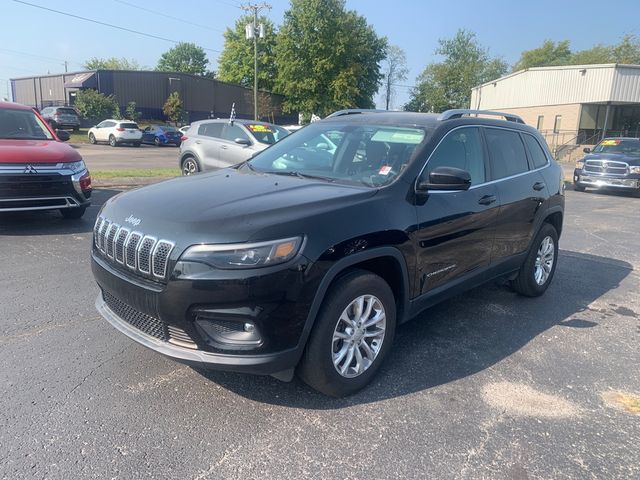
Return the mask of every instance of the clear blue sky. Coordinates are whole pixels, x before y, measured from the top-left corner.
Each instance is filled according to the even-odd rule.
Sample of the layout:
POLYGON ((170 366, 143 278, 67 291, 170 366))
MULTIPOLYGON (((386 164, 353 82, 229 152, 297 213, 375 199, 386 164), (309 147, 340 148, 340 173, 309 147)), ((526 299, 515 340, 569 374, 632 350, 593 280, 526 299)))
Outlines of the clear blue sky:
MULTIPOLYGON (((489 0, 484 2, 465 0, 439 2, 422 0, 347 0, 347 7, 364 15, 377 32, 405 50, 410 71, 406 85, 413 85, 416 77, 427 64, 438 59, 433 53, 439 38, 451 38, 460 27, 474 31, 482 45, 489 48, 492 55, 499 56, 511 63, 516 61, 521 51, 537 47, 545 39, 570 40, 572 49, 576 50, 588 48, 597 43, 612 44, 628 33, 640 35, 640 0, 619 0, 615 2, 589 1, 556 1, 489 0)), ((69 61, 69 71, 80 70, 82 62, 91 57, 126 57, 153 68, 161 53, 171 47, 171 43, 109 28, 7 0, 2 0, 2 14, 3 26, 0 30, 0 96, 7 96, 8 78, 62 72, 64 59, 69 61)), ((175 40, 193 42, 207 49, 221 51, 223 44, 222 32, 242 14, 235 0, 156 0, 152 2, 140 0, 125 0, 128 5, 116 0, 24 0, 31 3, 175 40), (201 25, 197 26, 143 11, 129 5, 155 9, 159 13, 201 25)), ((289 0, 271 0, 272 8, 268 15, 276 25, 280 24, 289 0)), ((396 106, 407 100, 407 88, 399 88, 396 106)), ((212 69, 216 68, 217 52, 207 51, 212 69)))

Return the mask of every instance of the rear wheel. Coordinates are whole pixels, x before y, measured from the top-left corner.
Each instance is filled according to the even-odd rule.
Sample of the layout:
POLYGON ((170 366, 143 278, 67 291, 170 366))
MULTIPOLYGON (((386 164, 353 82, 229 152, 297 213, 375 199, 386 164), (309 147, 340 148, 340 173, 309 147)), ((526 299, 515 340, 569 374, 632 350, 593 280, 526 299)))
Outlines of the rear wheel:
POLYGON ((135 147, 139 147, 141 146, 141 142, 134 142, 133 145, 135 147))
POLYGON ((574 190, 580 192, 585 192, 586 190, 587 189, 583 186, 577 185, 579 184, 574 184, 574 190))
POLYGON ((158 137, 155 137, 154 139, 154 143, 157 147, 161 146, 161 143, 158 137))
POLYGON ((92 133, 90 133, 89 136, 89 143, 92 144, 96 144, 97 142, 94 134, 92 133))
POLYGON ((335 283, 324 300, 298 369, 299 376, 311 387, 329 396, 340 397, 352 394, 366 386, 375 375, 391 347, 395 331, 396 319, 395 298, 389 286, 381 277, 366 271, 355 270, 346 274, 335 283))
POLYGON ((117 142, 115 137, 114 135, 110 135, 109 138, 109 144, 111 147, 115 147, 117 146, 117 142))
POLYGON ((530 251, 521 267, 517 277, 511 284, 514 290, 519 293, 526 296, 533 297, 542 295, 546 290, 551 282, 554 275, 557 263, 558 251, 558 234, 554 227, 550 224, 544 223, 540 229, 534 240, 530 251))
POLYGON ((78 219, 82 217, 86 211, 86 207, 78 207, 76 208, 70 208, 60 209, 60 212, 65 219, 78 219))
POLYGON ((192 157, 186 157, 182 163, 182 174, 185 176, 196 174, 200 172, 200 168, 198 163, 196 159, 192 157))

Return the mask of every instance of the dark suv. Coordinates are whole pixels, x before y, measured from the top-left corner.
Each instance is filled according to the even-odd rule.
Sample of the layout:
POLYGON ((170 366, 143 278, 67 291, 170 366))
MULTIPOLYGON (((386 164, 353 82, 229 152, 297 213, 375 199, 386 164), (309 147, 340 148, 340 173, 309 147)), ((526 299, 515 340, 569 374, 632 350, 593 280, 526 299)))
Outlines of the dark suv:
POLYGON ((61 128, 62 129, 72 129, 75 131, 79 130, 80 124, 80 120, 78 114, 74 108, 68 107, 47 107, 41 110, 41 116, 55 129, 61 128))
POLYGON ((536 130, 523 124, 518 116, 452 109, 440 115, 398 112, 376 113, 345 111, 310 125, 236 166, 201 175, 176 179, 119 195, 106 202, 95 223, 92 268, 100 290, 96 308, 114 327, 141 344, 177 360, 201 367, 273 375, 281 379, 291 379, 295 369, 308 384, 327 395, 340 396, 355 392, 370 381, 391 348, 396 326, 442 300, 496 278, 507 278, 515 290, 530 297, 543 294, 555 272, 564 208, 563 175, 536 130), (467 115, 504 116, 508 121, 467 115))

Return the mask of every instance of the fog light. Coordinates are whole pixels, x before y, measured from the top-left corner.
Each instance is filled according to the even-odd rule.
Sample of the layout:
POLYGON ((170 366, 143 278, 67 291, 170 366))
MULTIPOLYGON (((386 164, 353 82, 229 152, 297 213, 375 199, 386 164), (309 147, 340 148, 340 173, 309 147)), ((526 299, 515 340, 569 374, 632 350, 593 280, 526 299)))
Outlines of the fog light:
POLYGON ((196 327, 203 338, 209 341, 209 343, 218 348, 229 349, 243 349, 256 348, 262 343, 262 339, 258 330, 255 324, 250 322, 237 321, 224 319, 209 318, 198 315, 195 321, 196 327))
POLYGON ((244 331, 248 333, 253 333, 255 330, 255 325, 251 323, 245 323, 244 326, 244 331))

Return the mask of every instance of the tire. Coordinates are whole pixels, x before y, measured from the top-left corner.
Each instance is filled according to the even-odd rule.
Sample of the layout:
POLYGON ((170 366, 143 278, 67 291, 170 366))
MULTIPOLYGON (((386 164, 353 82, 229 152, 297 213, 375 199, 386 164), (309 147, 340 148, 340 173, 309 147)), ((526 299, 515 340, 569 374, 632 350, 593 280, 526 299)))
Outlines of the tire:
POLYGON ((73 132, 77 132, 81 129, 79 127, 75 126, 73 128, 73 132))
POLYGON ((111 135, 109 137, 109 145, 112 147, 116 147, 118 144, 116 140, 115 136, 111 135))
POLYGON ((141 146, 141 142, 134 142, 132 145, 135 147, 139 147, 141 146))
POLYGON ((94 134, 92 133, 90 133, 89 136, 89 143, 94 145, 98 142, 97 141, 94 134))
POLYGON ((70 208, 60 209, 60 212, 65 219, 78 219, 82 217, 85 213, 86 211, 86 207, 78 207, 74 208, 70 208))
POLYGON ((586 190, 586 188, 577 184, 573 183, 575 184, 573 186, 575 191, 581 192, 585 192, 586 190))
POLYGON ((341 277, 329 290, 323 302, 297 371, 302 380, 317 391, 333 397, 343 397, 359 391, 369 383, 378 371, 392 345, 396 323, 396 308, 395 299, 390 287, 381 277, 363 270, 353 270, 341 277), (357 314, 358 300, 362 300, 362 308, 371 312, 366 318, 372 321, 383 312, 385 319, 365 328, 358 326, 362 317, 357 314), (352 324, 344 319, 356 322, 352 324))
POLYGON ((198 162, 193 156, 188 156, 183 159, 181 166, 183 176, 193 175, 199 173, 201 170, 200 166, 198 162))
POLYGON ((154 140, 154 145, 157 147, 161 146, 161 143, 158 137, 155 137, 154 140))
POLYGON ((530 297, 536 297, 542 295, 547 289, 553 278, 557 264, 558 254, 558 234, 554 227, 548 223, 544 223, 540 229, 532 243, 531 248, 515 279, 510 283, 513 289, 522 295, 530 297))

